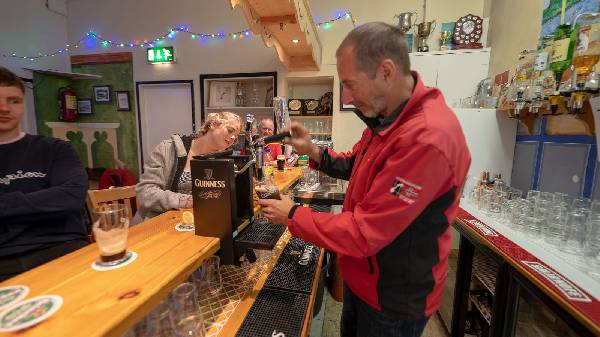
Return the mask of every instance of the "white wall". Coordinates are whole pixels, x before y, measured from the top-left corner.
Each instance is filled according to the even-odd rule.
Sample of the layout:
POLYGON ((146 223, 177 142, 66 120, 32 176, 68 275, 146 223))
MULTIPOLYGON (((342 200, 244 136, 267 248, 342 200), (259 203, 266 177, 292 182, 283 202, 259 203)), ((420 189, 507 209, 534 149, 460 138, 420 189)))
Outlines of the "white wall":
MULTIPOLYGON (((212 32, 226 32, 243 30, 248 27, 240 9, 231 10, 227 0, 173 0, 166 5, 165 1, 104 0, 101 5, 92 0, 68 1, 69 16, 68 27, 69 39, 75 39, 91 29, 110 39, 122 38, 126 39, 147 38, 163 33, 167 28, 174 25, 185 24, 195 31, 212 32)), ((146 64, 144 51, 139 49, 134 51, 134 81, 194 79, 196 112, 200 113, 200 106, 198 76, 202 73, 217 73, 271 71, 279 71, 278 94, 284 93, 283 77, 288 73, 278 61, 274 49, 265 47, 260 38, 254 37, 244 40, 233 41, 228 39, 214 42, 209 45, 200 45, 185 34, 180 34, 169 43, 176 48, 177 63, 172 65, 152 66, 146 64)), ((314 0, 310 4, 315 21, 327 20, 344 10, 350 10, 358 22, 380 21, 394 23, 394 14, 410 11, 422 12, 422 0, 413 0, 397 2, 378 0, 368 2, 359 0, 337 1, 326 1, 314 0)), ((333 138, 336 149, 347 150, 359 138, 364 125, 352 112, 339 113, 338 83, 336 78, 334 92, 334 111, 333 138)), ((483 15, 484 0, 462 0, 449 2, 445 0, 428 0, 427 20, 435 19, 439 22, 453 21, 467 13, 483 15)), ((313 75, 337 76, 335 68, 335 51, 340 42, 353 27, 349 20, 336 22, 329 30, 318 30, 323 47, 323 69, 313 75)), ((94 48, 78 51, 80 53, 119 52, 120 48, 94 48)))
MULTIPOLYGON (((227 0, 173 0, 169 2, 154 0, 137 1, 133 0, 105 0, 100 4, 93 0, 78 0, 68 2, 69 15, 68 30, 70 39, 75 39, 92 30, 111 40, 124 39, 128 41, 136 39, 150 39, 157 35, 161 35, 170 27, 186 24, 192 31, 210 33, 240 31, 248 27, 240 9, 231 9, 227 0)), ((261 39, 255 36, 238 40, 225 39, 213 41, 208 44, 200 44, 198 39, 192 40, 190 34, 178 33, 175 38, 164 44, 175 46, 176 63, 165 65, 149 65, 146 61, 145 48, 108 48, 96 47, 80 50, 81 54, 133 51, 133 69, 134 81, 183 80, 194 80, 194 97, 197 122, 200 118, 199 75, 209 73, 225 73, 271 71, 282 71, 283 67, 277 59, 274 49, 265 47, 261 39)))
MULTIPOLYGON (((40 52, 45 53, 64 47, 67 43, 67 21, 65 0, 53 0, 48 2, 49 8, 45 6, 46 0, 2 0, 0 12, 0 54, 34 56, 40 52)), ((70 71, 70 66, 68 55, 62 54, 57 56, 43 58, 33 61, 22 59, 0 57, 0 65, 7 68, 24 78, 32 78, 31 72, 22 68, 49 69, 64 71, 70 71)), ((31 85, 29 82, 26 94, 26 113, 21 123, 21 129, 29 133, 36 134, 35 111, 31 85)))

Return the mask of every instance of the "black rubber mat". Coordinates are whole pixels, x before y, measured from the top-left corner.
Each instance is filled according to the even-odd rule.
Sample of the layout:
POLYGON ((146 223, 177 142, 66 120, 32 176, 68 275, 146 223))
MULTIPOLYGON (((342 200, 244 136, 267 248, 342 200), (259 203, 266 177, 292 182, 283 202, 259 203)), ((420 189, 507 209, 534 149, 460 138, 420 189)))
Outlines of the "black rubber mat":
POLYGON ((296 237, 292 237, 282 252, 277 262, 268 277, 264 286, 266 287, 296 292, 300 292, 309 294, 312 287, 319 256, 320 248, 296 237))
POLYGON ((265 219, 260 219, 255 221, 243 230, 235 239, 236 245, 240 245, 246 248, 266 250, 272 250, 285 230, 285 226, 274 224, 265 219))
POLYGON ((314 211, 319 212, 323 212, 327 213, 331 212, 331 206, 314 204, 310 204, 309 207, 314 211))
POLYGON ((269 289, 263 288, 260 292, 238 331, 235 337, 261 337, 259 336, 291 337, 300 336, 305 316, 309 301, 309 295, 294 293, 273 289, 269 289))

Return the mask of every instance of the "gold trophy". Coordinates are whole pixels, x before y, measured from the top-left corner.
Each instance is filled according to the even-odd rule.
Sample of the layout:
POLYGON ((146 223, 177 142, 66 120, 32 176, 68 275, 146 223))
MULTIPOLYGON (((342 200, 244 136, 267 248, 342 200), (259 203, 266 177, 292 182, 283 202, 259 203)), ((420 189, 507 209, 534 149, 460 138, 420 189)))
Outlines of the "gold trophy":
POLYGON ((427 44, 427 40, 431 33, 435 29, 436 23, 435 19, 434 21, 428 22, 422 22, 417 25, 417 52, 428 52, 429 48, 427 44))
POLYGON ((450 31, 442 31, 440 37, 441 44, 440 46, 440 50, 444 51, 449 49, 448 43, 449 43, 452 37, 452 32, 450 31))

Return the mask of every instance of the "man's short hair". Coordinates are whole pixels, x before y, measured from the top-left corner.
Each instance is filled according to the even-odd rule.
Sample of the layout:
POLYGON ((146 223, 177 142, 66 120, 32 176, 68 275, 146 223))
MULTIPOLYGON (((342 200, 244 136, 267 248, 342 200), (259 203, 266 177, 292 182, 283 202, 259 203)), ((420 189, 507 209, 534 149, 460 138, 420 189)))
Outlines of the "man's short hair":
POLYGON ((13 86, 18 88, 23 92, 21 93, 25 93, 25 87, 21 79, 12 72, 6 68, 0 66, 0 86, 11 87, 13 86))
POLYGON ((349 47, 353 47, 356 59, 356 65, 359 70, 373 77, 378 66, 383 59, 390 59, 397 65, 400 72, 406 75, 410 74, 410 62, 408 54, 407 43, 404 33, 396 26, 381 22, 370 22, 359 26, 353 29, 344 39, 336 51, 336 56, 339 56, 343 50, 349 47))

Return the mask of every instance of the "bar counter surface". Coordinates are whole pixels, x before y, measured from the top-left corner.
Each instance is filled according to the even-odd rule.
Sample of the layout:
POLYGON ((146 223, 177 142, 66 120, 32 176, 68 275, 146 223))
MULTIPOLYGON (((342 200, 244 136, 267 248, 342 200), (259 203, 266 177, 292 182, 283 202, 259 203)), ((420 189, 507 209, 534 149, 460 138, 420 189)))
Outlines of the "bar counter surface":
MULTIPOLYGON (((203 260, 217 252, 219 248, 219 239, 193 235, 194 232, 180 232, 175 230, 175 225, 181 221, 181 211, 169 211, 129 229, 128 250, 138 253, 137 259, 130 264, 118 269, 107 271, 96 271, 90 266, 99 256, 97 245, 92 244, 20 275, 0 283, 0 288, 10 286, 23 285, 29 287, 30 291, 23 301, 40 295, 57 295, 62 297, 63 301, 62 307, 50 317, 38 324, 27 329, 11 333, 1 333, 2 336, 120 336, 148 313, 178 285, 185 281, 189 275, 201 265, 203 260)), ((219 336, 230 336, 238 328, 271 270, 272 264, 252 290, 245 297, 219 336)), ((282 191, 287 189, 302 176, 299 168, 274 173, 275 182, 282 191)), ((278 251, 274 256, 278 256, 290 235, 285 233, 278 244, 278 251)), ((314 290, 307 316, 314 301, 314 290)), ((307 331, 308 318, 303 330, 307 331)), ((319 269, 322 259, 322 254, 319 260, 319 269)))
MULTIPOLYGON (((467 247, 463 239, 488 248, 496 254, 536 287, 546 296, 557 304, 557 308, 564 310, 563 319, 573 318, 574 325, 581 324, 579 333, 600 336, 600 298, 596 297, 600 292, 600 281, 594 280, 572 266, 576 262, 561 259, 552 253, 552 249, 539 240, 534 241, 504 225, 489 219, 478 211, 476 207, 463 200, 455 222, 454 226, 461 234, 461 253, 472 258, 472 248, 463 252, 467 247)), ((497 336, 496 332, 504 336, 502 319, 499 320, 497 330, 492 323, 492 336, 497 336)), ((452 336, 462 335, 462 327, 452 319, 453 331, 452 336)), ((470 274, 465 270, 461 270, 461 263, 464 264, 459 254, 459 269, 456 274, 464 275, 470 274)), ((455 315, 464 317, 464 308, 458 308, 455 300, 455 315)), ((468 290, 468 285, 463 283, 464 290, 468 290)), ((503 286, 506 285, 507 280, 502 280, 503 286)), ((506 293, 508 302, 511 295, 506 293)))

